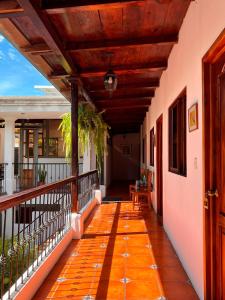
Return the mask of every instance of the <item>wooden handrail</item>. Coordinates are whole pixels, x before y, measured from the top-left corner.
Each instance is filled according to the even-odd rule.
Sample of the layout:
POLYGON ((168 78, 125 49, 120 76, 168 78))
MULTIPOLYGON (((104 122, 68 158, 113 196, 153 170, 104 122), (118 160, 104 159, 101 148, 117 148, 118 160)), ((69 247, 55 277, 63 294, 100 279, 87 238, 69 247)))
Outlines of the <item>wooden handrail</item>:
POLYGON ((78 179, 80 179, 87 176, 91 175, 99 171, 96 169, 91 171, 90 171, 82 174, 78 176, 78 179))
POLYGON ((44 185, 29 189, 23 191, 12 195, 0 197, 0 211, 2 211, 11 208, 29 200, 30 200, 38 196, 40 196, 62 186, 66 184, 71 183, 76 180, 76 177, 71 176, 69 178, 52 183, 44 185))
POLYGON ((12 195, 0 197, 0 212, 4 210, 8 209, 21 204, 36 197, 40 196, 53 190, 61 187, 61 186, 74 182, 75 184, 77 179, 79 179, 78 180, 90 175, 94 174, 98 170, 92 170, 94 171, 87 172, 78 176, 78 178, 74 176, 69 177, 63 180, 48 184, 25 190, 21 192, 12 195))

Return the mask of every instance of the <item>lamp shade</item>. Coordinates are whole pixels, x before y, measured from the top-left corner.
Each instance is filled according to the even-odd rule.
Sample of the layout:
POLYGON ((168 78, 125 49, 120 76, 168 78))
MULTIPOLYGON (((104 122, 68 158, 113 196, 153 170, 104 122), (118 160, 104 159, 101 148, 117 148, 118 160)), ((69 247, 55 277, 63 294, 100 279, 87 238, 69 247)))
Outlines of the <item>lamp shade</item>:
POLYGON ((116 90, 117 84, 117 75, 111 70, 110 70, 105 74, 104 79, 104 83, 105 89, 111 92, 115 90, 116 90))

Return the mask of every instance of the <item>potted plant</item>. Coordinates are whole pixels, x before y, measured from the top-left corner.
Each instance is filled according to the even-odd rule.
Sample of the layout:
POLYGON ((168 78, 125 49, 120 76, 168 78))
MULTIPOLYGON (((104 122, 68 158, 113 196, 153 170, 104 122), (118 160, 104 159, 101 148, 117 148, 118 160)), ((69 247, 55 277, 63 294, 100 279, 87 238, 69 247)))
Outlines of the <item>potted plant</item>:
POLYGON ((43 169, 39 169, 38 171, 38 175, 39 181, 38 182, 38 186, 46 184, 45 183, 46 178, 47 174, 47 171, 43 169))
MULTIPOLYGON (((108 131, 109 127, 104 121, 102 117, 102 112, 98 112, 94 109, 87 103, 80 102, 78 108, 78 137, 79 151, 82 156, 85 151, 89 146, 89 141, 92 140, 95 148, 98 169, 101 170, 101 164, 104 156, 104 152, 106 149, 106 141, 105 136, 108 136, 108 131)), ((71 114, 67 113, 62 116, 62 120, 59 128, 62 132, 63 137, 65 146, 67 160, 71 158, 71 114)))

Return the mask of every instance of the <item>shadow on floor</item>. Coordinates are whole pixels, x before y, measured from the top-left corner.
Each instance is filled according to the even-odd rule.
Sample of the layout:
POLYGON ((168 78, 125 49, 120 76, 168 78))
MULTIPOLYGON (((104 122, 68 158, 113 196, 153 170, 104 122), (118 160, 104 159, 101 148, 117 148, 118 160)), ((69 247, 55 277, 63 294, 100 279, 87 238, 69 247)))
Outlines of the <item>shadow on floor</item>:
MULTIPOLYGON (((133 210, 132 202, 127 202, 103 204, 96 209, 88 220, 83 238, 79 241, 73 241, 60 259, 35 297, 35 299, 75 299, 90 300, 94 299, 103 300, 107 299, 112 300, 148 300, 152 299, 187 300, 194 300, 198 298, 177 256, 162 226, 154 212, 145 207, 143 210, 133 210)), ((128 200, 128 194, 123 191, 122 195, 117 191, 117 195, 128 200)))

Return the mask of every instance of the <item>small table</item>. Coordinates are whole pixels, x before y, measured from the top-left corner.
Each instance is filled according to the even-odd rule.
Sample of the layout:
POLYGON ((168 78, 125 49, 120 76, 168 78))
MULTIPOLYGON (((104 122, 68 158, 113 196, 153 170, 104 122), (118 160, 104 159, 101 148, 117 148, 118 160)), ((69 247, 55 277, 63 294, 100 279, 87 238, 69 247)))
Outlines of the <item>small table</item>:
POLYGON ((140 210, 141 204, 141 198, 147 198, 148 206, 150 205, 151 201, 151 189, 147 188, 149 187, 144 187, 136 188, 136 186, 134 185, 130 185, 130 194, 133 204, 133 209, 135 209, 135 206, 138 206, 140 210))

